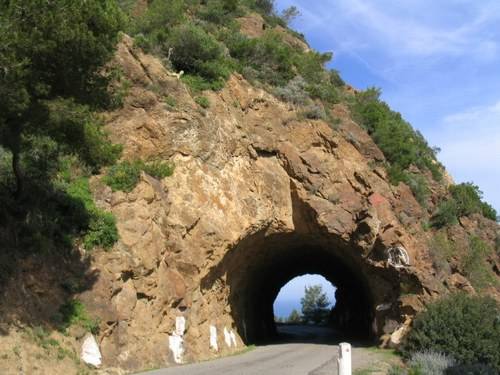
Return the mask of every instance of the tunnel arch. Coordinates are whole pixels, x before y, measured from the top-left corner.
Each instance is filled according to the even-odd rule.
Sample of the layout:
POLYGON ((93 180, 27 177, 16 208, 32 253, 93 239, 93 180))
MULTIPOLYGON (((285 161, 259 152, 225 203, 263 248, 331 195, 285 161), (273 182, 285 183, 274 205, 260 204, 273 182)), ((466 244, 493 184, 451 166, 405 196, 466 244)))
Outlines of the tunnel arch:
POLYGON ((261 343, 276 338, 276 330, 273 309, 273 303, 282 287, 294 277, 308 273, 321 275, 337 287, 336 302, 332 318, 337 327, 353 337, 366 339, 375 338, 381 329, 381 324, 377 319, 376 305, 381 301, 394 299, 398 292, 386 271, 378 269, 350 244, 338 236, 291 232, 287 233, 269 233, 263 230, 243 238, 236 246, 226 253, 224 257, 203 279, 201 284, 202 290, 211 288, 221 278, 230 290, 227 301, 235 327, 243 341, 247 344, 261 343))

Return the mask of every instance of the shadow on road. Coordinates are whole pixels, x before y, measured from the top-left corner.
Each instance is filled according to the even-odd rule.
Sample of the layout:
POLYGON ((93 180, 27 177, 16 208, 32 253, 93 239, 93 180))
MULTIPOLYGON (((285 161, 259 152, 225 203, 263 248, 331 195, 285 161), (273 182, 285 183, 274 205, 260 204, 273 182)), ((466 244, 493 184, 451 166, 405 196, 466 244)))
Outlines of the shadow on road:
POLYGON ((337 345, 341 342, 348 342, 357 347, 368 347, 373 346, 373 342, 366 340, 362 340, 356 339, 351 336, 347 335, 343 332, 338 331, 330 327, 309 325, 302 325, 278 323, 276 326, 277 330, 277 337, 273 340, 266 344, 306 343, 308 344, 337 345))

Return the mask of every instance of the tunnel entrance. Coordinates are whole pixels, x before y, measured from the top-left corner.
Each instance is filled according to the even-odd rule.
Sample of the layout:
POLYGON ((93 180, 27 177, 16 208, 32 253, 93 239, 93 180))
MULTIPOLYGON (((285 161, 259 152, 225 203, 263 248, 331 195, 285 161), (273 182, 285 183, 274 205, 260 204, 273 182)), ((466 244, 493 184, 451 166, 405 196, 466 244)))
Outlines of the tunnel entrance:
POLYGON ((335 297, 336 303, 331 315, 330 324, 343 333, 343 337, 365 340, 373 339, 378 335, 381 328, 375 318, 376 313, 374 301, 390 297, 395 290, 389 281, 380 275, 355 247, 335 237, 329 237, 291 233, 272 233, 258 232, 241 240, 238 245, 231 249, 202 281, 202 289, 212 289, 216 285, 226 285, 228 293, 226 302, 230 307, 230 314, 239 335, 246 344, 256 344, 269 342, 277 338, 277 331, 274 317, 273 304, 281 288, 294 277, 306 274, 320 274, 337 287, 335 297), (386 294, 380 295, 381 289, 386 294))

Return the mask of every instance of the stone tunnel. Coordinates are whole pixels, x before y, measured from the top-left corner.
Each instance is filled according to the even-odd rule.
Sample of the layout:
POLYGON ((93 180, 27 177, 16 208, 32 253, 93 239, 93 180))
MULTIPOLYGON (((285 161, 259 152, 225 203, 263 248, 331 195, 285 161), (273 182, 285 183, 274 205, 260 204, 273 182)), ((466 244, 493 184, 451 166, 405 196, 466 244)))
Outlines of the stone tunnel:
POLYGON ((332 311, 331 323, 342 337, 365 340, 373 340, 382 334, 384 321, 391 307, 381 308, 383 301, 395 301, 400 293, 399 288, 394 286, 394 277, 399 277, 389 269, 378 269, 367 262, 360 254, 356 255, 351 246, 335 236, 327 235, 291 233, 268 233, 261 231, 241 240, 202 281, 201 289, 210 290, 216 282, 222 278, 229 289, 228 303, 231 308, 231 315, 239 335, 246 345, 264 343, 276 338, 277 333, 274 320, 273 303, 282 287, 293 278, 305 274, 320 274, 337 287, 335 307, 332 311))

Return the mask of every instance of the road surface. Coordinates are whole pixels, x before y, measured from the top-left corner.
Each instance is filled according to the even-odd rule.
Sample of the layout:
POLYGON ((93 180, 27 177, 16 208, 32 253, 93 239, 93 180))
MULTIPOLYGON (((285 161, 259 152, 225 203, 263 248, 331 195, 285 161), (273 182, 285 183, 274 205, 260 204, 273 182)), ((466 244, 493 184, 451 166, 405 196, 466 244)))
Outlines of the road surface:
MULTIPOLYGON (((262 346, 243 354, 231 356, 215 360, 151 371, 141 374, 145 375, 222 375, 226 374, 243 375, 337 375, 337 360, 338 346, 329 339, 331 332, 324 328, 301 326, 282 326, 278 329, 287 336, 286 342, 262 346)), ((353 368, 364 367, 368 365, 374 360, 373 355, 367 353, 366 349, 354 347, 352 355, 353 359, 353 368)))

